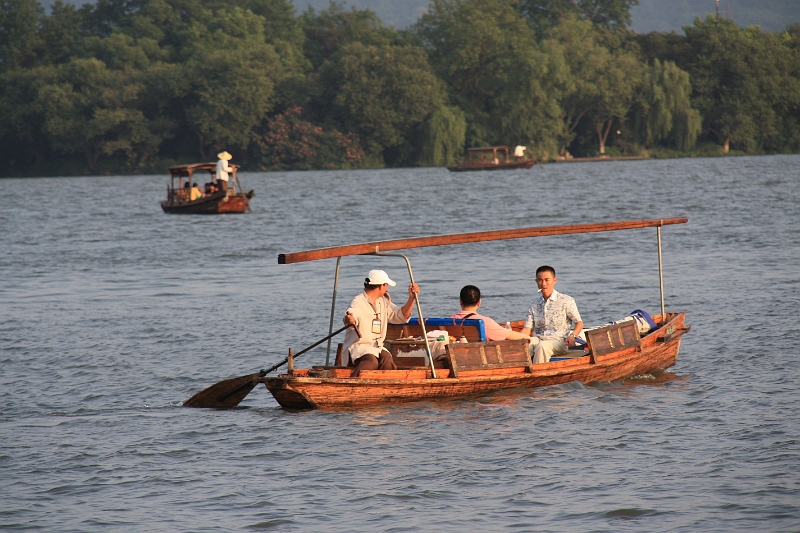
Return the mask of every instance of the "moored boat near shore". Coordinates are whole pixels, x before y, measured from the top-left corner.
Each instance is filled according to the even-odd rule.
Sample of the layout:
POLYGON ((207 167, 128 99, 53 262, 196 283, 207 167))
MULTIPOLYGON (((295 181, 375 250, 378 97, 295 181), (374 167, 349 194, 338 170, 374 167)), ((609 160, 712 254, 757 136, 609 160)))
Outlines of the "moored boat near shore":
MULTIPOLYGON (((187 400, 184 405, 195 407, 234 407, 259 383, 263 383, 281 406, 295 409, 354 407, 408 402, 439 398, 459 398, 504 389, 539 387, 575 381, 586 383, 617 380, 636 375, 660 373, 676 363, 682 335, 691 329, 684 324, 685 312, 665 312, 661 258, 661 226, 688 222, 686 218, 661 219, 512 229, 404 239, 359 244, 278 255, 280 265, 337 257, 336 276, 328 337, 298 353, 299 355, 328 339, 328 353, 325 364, 302 369, 294 368, 294 356, 290 349, 288 358, 267 370, 218 383, 187 400), (410 279, 414 283, 413 273, 408 258, 391 250, 565 234, 611 231, 646 227, 657 227, 661 297, 661 313, 652 315, 653 323, 644 330, 632 319, 586 330, 586 349, 569 350, 566 357, 555 357, 546 363, 533 364, 526 340, 488 342, 486 338, 482 320, 439 318, 424 319, 419 301, 415 296, 418 318, 401 325, 390 325, 386 338, 386 346, 393 354, 398 370, 361 370, 359 377, 351 377, 352 369, 341 365, 340 353, 330 365, 330 339, 345 329, 333 332, 336 295, 341 258, 353 255, 371 255, 402 258, 406 262, 410 279), (447 333, 448 340, 433 353, 428 337, 428 326, 447 333), (265 375, 285 363, 289 364, 287 372, 274 377, 265 375)), ((522 322, 511 323, 514 330, 522 329, 522 322)))
POLYGON ((534 158, 517 157, 511 158, 508 146, 494 146, 490 147, 480 147, 468 148, 466 157, 463 161, 454 166, 447 166, 448 170, 456 172, 463 171, 498 170, 509 169, 525 169, 530 168, 535 165, 538 161, 534 158))

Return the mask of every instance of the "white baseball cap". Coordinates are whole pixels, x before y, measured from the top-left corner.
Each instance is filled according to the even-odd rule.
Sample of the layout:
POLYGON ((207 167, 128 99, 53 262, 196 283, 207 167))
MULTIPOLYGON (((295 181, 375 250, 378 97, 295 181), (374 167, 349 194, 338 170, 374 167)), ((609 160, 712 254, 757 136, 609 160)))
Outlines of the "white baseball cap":
POLYGON ((368 274, 368 276, 365 281, 371 285, 381 285, 385 283, 391 286, 395 286, 397 284, 392 280, 390 279, 385 271, 381 270, 371 270, 368 274))

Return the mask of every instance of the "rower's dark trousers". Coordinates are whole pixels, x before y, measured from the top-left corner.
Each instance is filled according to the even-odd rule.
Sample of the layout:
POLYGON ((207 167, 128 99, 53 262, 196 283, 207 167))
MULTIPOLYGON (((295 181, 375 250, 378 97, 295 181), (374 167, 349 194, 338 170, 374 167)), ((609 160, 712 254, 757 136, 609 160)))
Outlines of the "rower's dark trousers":
POLYGON ((227 191, 228 189, 228 181, 219 179, 221 180, 217 180, 218 185, 221 191, 227 191))
POLYGON ((384 350, 380 353, 380 357, 376 357, 371 354, 367 354, 359 358, 356 362, 350 377, 358 377, 361 370, 395 370, 397 369, 392 356, 388 351, 384 350))

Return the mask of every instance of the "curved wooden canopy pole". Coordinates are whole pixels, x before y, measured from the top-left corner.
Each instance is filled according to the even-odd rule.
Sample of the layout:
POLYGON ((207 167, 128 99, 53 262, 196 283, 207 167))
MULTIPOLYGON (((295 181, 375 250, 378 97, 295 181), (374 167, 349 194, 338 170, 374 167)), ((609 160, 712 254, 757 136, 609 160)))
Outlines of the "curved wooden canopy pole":
POLYGON ((569 225, 533 227, 446 235, 389 240, 304 251, 278 255, 278 264, 290 264, 337 257, 368 254, 403 249, 448 245, 543 236, 611 231, 680 224, 688 222, 688 217, 672 218, 569 225))

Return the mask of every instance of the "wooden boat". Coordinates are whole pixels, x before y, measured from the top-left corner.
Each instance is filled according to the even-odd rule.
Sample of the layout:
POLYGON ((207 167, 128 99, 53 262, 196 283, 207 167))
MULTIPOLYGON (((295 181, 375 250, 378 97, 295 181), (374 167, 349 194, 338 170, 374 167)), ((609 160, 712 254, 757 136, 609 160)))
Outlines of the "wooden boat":
POLYGON ((208 190, 215 181, 216 163, 197 163, 170 167, 171 178, 167 190, 167 199, 161 202, 162 209, 167 213, 184 214, 204 214, 243 213, 250 209, 250 200, 254 195, 254 191, 243 192, 237 177, 238 165, 229 165, 233 170, 227 191, 218 190, 209 192, 208 190), (210 175, 210 181, 205 184, 207 192, 201 197, 191 200, 190 191, 194 185, 199 183, 195 181, 194 174, 198 171, 208 171, 210 175))
POLYGON ((457 172, 462 171, 497 170, 506 169, 525 169, 530 168, 538 162, 535 158, 525 159, 511 159, 508 146, 494 146, 490 147, 480 147, 468 148, 466 157, 462 162, 455 166, 446 167, 451 171, 457 172))
MULTIPOLYGON (((661 313, 653 316, 656 327, 641 337, 637 325, 629 321, 592 329, 587 334, 587 348, 543 364, 532 364, 526 341, 486 342, 481 320, 456 321, 442 318, 413 319, 407 324, 389 327, 386 345, 394 355, 398 370, 362 371, 360 377, 350 378, 351 370, 336 364, 330 365, 330 340, 326 365, 296 370, 291 350, 288 359, 288 371, 278 376, 254 375, 248 383, 262 382, 282 407, 295 409, 356 407, 444 398, 458 398, 502 389, 539 387, 575 381, 586 383, 616 380, 636 375, 658 373, 676 363, 682 335, 691 329, 684 324, 685 312, 665 312, 661 266, 661 226, 688 222, 686 218, 663 219, 514 229, 405 239, 360 244, 279 255, 279 263, 286 264, 337 257, 335 286, 337 287, 341 257, 353 255, 375 255, 405 258, 412 284, 413 274, 408 257, 386 251, 422 247, 576 233, 584 233, 650 227, 657 227, 661 295, 661 313), (451 337, 465 337, 467 342, 447 343, 444 360, 435 361, 427 337, 427 326, 446 329, 451 337)), ((333 327, 336 293, 335 288, 331 312, 331 332, 333 327)), ((418 299, 416 305, 418 316, 423 317, 418 299)), ((512 325, 518 330, 523 326, 521 321, 512 325)), ((229 393, 218 398, 222 402, 229 393)))

